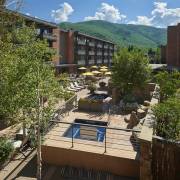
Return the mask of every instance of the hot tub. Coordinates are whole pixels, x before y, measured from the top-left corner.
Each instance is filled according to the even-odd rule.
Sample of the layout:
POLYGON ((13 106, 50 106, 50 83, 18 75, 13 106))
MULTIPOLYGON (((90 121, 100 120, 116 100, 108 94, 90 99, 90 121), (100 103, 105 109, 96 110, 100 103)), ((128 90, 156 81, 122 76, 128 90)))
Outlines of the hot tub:
POLYGON ((91 120, 77 119, 75 119, 74 124, 71 125, 64 134, 64 137, 72 138, 72 136, 76 139, 88 140, 92 141, 103 142, 104 140, 105 131, 106 131, 107 122, 103 122, 91 120))

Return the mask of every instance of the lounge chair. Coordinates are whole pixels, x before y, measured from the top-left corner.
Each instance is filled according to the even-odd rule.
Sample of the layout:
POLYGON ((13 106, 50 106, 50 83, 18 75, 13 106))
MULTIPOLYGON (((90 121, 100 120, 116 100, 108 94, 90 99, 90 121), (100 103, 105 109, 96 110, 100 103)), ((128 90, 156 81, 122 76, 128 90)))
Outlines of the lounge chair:
POLYGON ((74 83, 75 87, 79 88, 84 89, 84 86, 77 85, 79 84, 75 81, 74 83))
POLYGON ((77 92, 79 90, 69 87, 67 87, 67 90, 70 91, 77 92))
POLYGON ((72 84, 74 83, 70 83, 70 87, 73 89, 81 90, 81 88, 76 87, 72 84))
POLYGON ((17 140, 13 141, 13 146, 16 151, 21 153, 25 158, 26 156, 23 151, 25 151, 23 150, 27 147, 31 147, 29 137, 29 135, 28 135, 22 140, 17 140))

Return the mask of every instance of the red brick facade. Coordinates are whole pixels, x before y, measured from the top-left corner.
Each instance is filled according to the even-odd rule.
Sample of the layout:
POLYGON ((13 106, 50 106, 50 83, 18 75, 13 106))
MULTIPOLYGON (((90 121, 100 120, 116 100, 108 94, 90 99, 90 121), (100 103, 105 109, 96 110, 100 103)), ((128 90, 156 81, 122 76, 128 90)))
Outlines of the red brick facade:
MULTIPOLYGON (((166 55, 166 59, 168 68, 170 69, 177 68, 175 69, 180 69, 180 23, 176 26, 170 26, 168 27, 167 38, 166 55)), ((162 47, 161 51, 164 56, 164 50, 162 47)))

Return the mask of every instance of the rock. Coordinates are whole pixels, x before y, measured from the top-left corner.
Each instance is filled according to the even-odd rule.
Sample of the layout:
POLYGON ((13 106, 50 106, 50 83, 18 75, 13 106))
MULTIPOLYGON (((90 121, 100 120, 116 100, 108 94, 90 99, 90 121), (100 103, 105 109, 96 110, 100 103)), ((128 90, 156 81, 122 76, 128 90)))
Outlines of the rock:
POLYGON ((140 109, 144 110, 147 114, 148 108, 149 107, 142 105, 140 105, 140 109))
POLYGON ((144 101, 144 106, 150 106, 150 102, 148 101, 144 101))
POLYGON ((130 118, 129 123, 127 127, 127 128, 131 129, 139 123, 139 120, 137 116, 135 111, 132 111, 130 118))
MULTIPOLYGON (((132 134, 132 136, 137 142, 140 135, 140 132, 137 132, 133 131, 132 134)), ((142 125, 140 124, 136 125, 138 126, 133 127, 133 130, 141 130, 142 129, 142 125)))
POLYGON ((129 121, 131 120, 126 117, 124 117, 124 121, 127 123, 131 122, 129 121))
POLYGON ((146 111, 142 110, 143 109, 138 109, 137 112, 137 117, 140 119, 144 118, 146 115, 146 111))

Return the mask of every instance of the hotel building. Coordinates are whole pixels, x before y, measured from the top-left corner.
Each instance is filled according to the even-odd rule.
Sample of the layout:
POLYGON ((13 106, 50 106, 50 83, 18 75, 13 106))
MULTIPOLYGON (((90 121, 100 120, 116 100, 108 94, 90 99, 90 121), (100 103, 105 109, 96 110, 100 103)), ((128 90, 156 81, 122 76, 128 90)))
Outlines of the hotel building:
POLYGON ((169 70, 174 69, 180 69, 180 23, 176 26, 169 26, 167 30, 167 45, 161 47, 161 57, 165 59, 167 64, 167 66, 169 70))
POLYGON ((49 47, 53 48, 56 52, 56 56, 52 59, 58 73, 65 72, 73 73, 77 71, 78 67, 83 66, 101 65, 105 65, 110 66, 112 63, 112 59, 115 49, 115 44, 112 42, 84 34, 77 31, 69 30, 64 30, 60 28, 57 24, 50 22, 45 21, 35 17, 33 17, 6 9, 5 11, 8 13, 12 13, 14 16, 18 16, 23 18, 27 26, 34 25, 36 29, 38 37, 42 39, 46 39, 48 43, 49 47))
POLYGON ((115 44, 112 42, 104 40, 78 32, 79 31, 67 30, 69 31, 61 30, 60 28, 60 53, 61 55, 60 60, 60 64, 56 67, 60 68, 60 71, 67 71, 68 68, 70 73, 76 71, 79 66, 84 66, 101 65, 105 65, 110 66, 112 63, 112 59, 115 49, 115 44))

